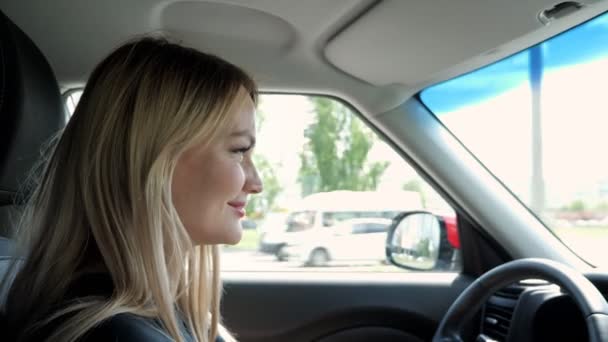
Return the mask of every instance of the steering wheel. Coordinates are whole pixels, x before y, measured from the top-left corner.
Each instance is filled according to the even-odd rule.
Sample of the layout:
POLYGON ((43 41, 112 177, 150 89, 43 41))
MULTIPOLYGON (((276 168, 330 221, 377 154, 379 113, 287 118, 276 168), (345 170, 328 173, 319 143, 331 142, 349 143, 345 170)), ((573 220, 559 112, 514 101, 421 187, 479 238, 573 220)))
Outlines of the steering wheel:
POLYGON ((463 341, 462 334, 464 324, 472 319, 475 314, 493 293, 506 286, 518 281, 531 278, 546 280, 558 285, 570 295, 585 317, 590 342, 608 341, 608 303, 594 285, 578 271, 552 260, 529 258, 508 262, 489 271, 473 282, 455 301, 444 316, 432 341, 434 342, 463 341))

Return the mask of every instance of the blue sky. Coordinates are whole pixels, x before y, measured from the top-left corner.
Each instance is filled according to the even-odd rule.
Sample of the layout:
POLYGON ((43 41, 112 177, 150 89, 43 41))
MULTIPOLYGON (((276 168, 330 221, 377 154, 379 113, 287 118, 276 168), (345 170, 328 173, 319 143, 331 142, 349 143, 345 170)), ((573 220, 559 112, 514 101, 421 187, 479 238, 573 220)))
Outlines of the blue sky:
MULTIPOLYGON (((429 87, 421 92, 421 98, 431 111, 438 115, 471 105, 495 96, 528 82, 529 56, 529 50, 524 50, 501 61, 445 82, 429 87)), ((541 44, 544 68, 545 72, 598 59, 608 58, 608 14, 604 14, 541 44)))

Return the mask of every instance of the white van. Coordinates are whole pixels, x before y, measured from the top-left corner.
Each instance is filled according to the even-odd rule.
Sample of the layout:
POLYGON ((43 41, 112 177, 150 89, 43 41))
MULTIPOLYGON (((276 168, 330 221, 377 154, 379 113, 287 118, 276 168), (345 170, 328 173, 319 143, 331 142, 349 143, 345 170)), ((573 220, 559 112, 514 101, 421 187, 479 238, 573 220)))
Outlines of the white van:
POLYGON ((262 249, 271 252, 280 260, 285 260, 285 255, 282 251, 282 247, 289 245, 298 244, 302 241, 314 238, 322 238, 323 234, 327 233, 329 228, 342 221, 359 218, 382 218, 391 219, 401 212, 406 211, 423 209, 421 196, 418 192, 404 191, 387 192, 365 191, 349 191, 341 190, 336 191, 316 193, 308 196, 299 201, 290 211, 285 222, 284 229, 265 234, 260 242, 261 246, 273 246, 273 248, 266 248, 262 249))
POLYGON ((309 235, 297 241, 292 241, 281 250, 281 257, 290 261, 296 261, 303 266, 324 266, 331 262, 333 264, 340 263, 348 265, 355 264, 378 264, 386 261, 385 248, 388 230, 393 220, 386 218, 355 218, 342 221, 321 233, 309 235))

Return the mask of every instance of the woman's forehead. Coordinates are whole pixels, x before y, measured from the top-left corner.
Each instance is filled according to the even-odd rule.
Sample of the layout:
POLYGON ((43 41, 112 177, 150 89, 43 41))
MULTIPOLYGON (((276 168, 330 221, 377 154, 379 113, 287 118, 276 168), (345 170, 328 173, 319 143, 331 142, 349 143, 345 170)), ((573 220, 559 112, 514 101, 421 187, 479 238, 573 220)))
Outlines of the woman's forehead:
POLYGON ((237 95, 228 112, 231 118, 230 129, 230 133, 245 131, 251 131, 250 134, 255 134, 255 122, 256 108, 254 102, 242 86, 237 95))

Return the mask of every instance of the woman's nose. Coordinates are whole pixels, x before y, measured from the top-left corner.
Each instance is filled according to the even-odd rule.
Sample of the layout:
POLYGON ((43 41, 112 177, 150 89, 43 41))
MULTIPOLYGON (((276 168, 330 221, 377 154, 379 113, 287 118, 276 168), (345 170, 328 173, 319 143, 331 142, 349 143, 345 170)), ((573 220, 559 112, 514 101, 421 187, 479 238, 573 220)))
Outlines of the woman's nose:
POLYGON ((260 177, 259 176, 257 169, 253 163, 250 163, 251 166, 247 176, 245 187, 246 192, 249 193, 255 194, 260 193, 263 191, 263 183, 260 177))

